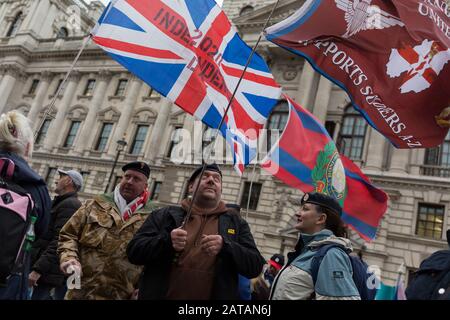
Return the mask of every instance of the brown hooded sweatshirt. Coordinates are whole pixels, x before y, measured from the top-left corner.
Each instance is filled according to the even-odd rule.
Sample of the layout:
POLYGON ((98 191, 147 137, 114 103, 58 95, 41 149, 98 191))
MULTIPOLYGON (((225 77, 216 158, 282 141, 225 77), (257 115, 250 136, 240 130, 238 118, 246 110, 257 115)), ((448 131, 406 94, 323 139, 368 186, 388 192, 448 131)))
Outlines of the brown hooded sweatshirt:
MULTIPOLYGON (((213 235, 218 234, 218 220, 219 216, 228 210, 224 202, 220 201, 219 205, 214 211, 206 213, 194 205, 192 208, 192 214, 185 226, 188 235, 186 245, 177 262, 172 267, 167 296, 167 299, 180 300, 203 300, 210 299, 213 285, 216 256, 212 257, 201 250, 200 243, 203 235, 213 235)), ((181 206, 188 212, 190 200, 186 199, 182 201, 181 206)))

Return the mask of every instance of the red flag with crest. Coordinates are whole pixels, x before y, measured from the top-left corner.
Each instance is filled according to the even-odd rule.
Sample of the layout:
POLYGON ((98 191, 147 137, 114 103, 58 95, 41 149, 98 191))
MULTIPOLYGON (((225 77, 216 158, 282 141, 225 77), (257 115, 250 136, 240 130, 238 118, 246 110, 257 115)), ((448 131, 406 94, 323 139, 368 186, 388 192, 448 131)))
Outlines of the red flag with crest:
POLYGON ((433 147, 442 143, 448 130, 450 109, 450 54, 449 43, 450 32, 449 6, 442 0, 425 1, 421 0, 332 0, 328 1, 308 0, 297 12, 287 19, 267 29, 265 34, 269 40, 285 48, 306 58, 316 70, 331 80, 347 92, 355 108, 362 113, 369 123, 399 148, 433 147))

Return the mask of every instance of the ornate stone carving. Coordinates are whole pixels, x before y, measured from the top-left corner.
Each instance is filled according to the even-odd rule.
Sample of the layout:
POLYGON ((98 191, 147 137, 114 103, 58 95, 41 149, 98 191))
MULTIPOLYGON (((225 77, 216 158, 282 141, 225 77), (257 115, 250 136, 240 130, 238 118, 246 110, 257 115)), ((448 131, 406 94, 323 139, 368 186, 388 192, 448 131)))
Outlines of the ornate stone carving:
POLYGON ((94 185, 101 185, 105 182, 106 178, 106 172, 100 171, 98 171, 94 179, 94 185))
POLYGON ((98 113, 98 120, 102 122, 105 121, 109 121, 116 122, 119 120, 121 113, 114 107, 109 107, 103 110, 98 113))
POLYGON ((49 82, 53 79, 54 75, 52 72, 48 71, 44 71, 42 72, 41 73, 41 80, 44 81, 49 82))
POLYGON ((113 74, 109 71, 105 70, 100 70, 97 74, 99 80, 102 81, 106 81, 110 79, 112 75, 113 74))
POLYGON ((8 75, 13 77, 17 79, 20 79, 26 77, 26 75, 21 67, 15 64, 7 64, 5 65, 1 65, 0 68, 0 74, 4 75, 8 75))
POLYGON ((74 120, 81 121, 85 120, 88 113, 88 108, 84 106, 79 105, 72 107, 69 111, 66 117, 70 120, 74 120))
POLYGON ((295 80, 300 73, 299 71, 301 70, 301 64, 297 64, 294 60, 293 63, 288 65, 282 65, 281 64, 280 69, 282 73, 282 76, 285 81, 291 81, 295 80))
POLYGON ((291 81, 295 79, 297 77, 298 73, 298 71, 294 68, 287 68, 283 73, 283 79, 287 81, 291 81))
POLYGON ((81 77, 81 73, 79 71, 73 70, 70 74, 68 78, 69 81, 79 81, 80 77, 81 77))
POLYGON ((135 123, 154 123, 156 119, 157 116, 151 109, 147 108, 141 108, 137 110, 136 111, 134 115, 133 114, 132 122, 135 123))

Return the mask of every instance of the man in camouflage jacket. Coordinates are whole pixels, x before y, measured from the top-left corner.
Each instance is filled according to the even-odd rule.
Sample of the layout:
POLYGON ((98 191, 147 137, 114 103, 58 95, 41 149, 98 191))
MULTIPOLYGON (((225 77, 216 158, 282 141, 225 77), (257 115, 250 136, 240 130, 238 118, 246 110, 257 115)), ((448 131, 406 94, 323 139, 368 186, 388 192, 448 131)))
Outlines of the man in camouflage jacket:
POLYGON ((126 250, 128 243, 154 208, 148 199, 147 183, 150 171, 148 165, 142 162, 133 162, 123 166, 124 175, 120 183, 115 189, 113 193, 100 195, 91 200, 86 201, 83 205, 71 218, 61 230, 59 238, 58 251, 60 257, 61 269, 65 274, 70 275, 68 279, 68 291, 64 299, 131 299, 136 289, 142 269, 128 261, 126 254, 126 250), (81 281, 77 282, 75 278, 77 274, 81 275, 81 281))

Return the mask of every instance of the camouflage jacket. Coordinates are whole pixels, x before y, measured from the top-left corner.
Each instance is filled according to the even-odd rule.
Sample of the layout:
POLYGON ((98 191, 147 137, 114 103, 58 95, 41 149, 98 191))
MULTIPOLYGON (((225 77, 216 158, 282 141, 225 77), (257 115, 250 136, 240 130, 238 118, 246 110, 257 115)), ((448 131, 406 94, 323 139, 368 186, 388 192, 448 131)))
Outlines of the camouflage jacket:
POLYGON ((61 264, 73 258, 79 261, 82 267, 81 288, 68 290, 65 299, 129 299, 137 286, 142 268, 130 263, 125 252, 128 244, 155 206, 149 202, 124 223, 114 202, 112 194, 104 194, 87 201, 83 205, 70 219, 60 231, 58 249, 61 264))

